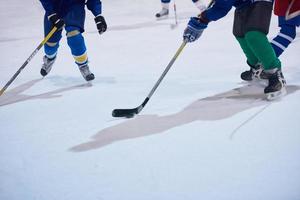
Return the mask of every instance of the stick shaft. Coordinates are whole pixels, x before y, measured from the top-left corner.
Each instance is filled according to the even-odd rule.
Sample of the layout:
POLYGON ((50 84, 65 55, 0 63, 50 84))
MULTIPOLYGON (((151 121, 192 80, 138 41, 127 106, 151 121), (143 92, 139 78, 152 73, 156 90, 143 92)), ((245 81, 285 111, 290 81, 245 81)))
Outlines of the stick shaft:
POLYGON ((12 77, 5 85, 0 91, 0 97, 9 86, 16 78, 20 73, 26 66, 30 61, 37 53, 41 48, 51 37, 56 31, 57 29, 58 28, 54 27, 43 40, 38 46, 27 59, 23 64, 12 77))
POLYGON ((171 60, 162 74, 150 92, 147 97, 149 100, 153 94, 165 76, 180 54, 186 45, 187 43, 188 42, 184 41, 183 42, 171 60))

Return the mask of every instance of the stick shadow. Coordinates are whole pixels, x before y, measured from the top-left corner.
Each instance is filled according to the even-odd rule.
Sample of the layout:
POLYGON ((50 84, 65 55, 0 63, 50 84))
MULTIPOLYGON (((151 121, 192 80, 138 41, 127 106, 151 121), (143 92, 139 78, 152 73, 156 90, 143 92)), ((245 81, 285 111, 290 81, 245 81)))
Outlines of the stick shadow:
MULTIPOLYGON (((270 102, 266 100, 261 86, 249 85, 237 88, 232 90, 206 98, 200 99, 192 103, 179 112, 174 114, 164 116, 152 115, 140 115, 133 119, 128 120, 122 123, 102 130, 92 137, 90 141, 71 147, 69 151, 78 152, 82 152, 97 149, 119 141, 147 136, 157 134, 161 134, 170 129, 184 125, 198 120, 205 121, 213 121, 228 118, 236 114, 249 109, 269 104, 270 102)), ((300 89, 300 86, 291 86, 287 86, 288 96, 300 89)))
POLYGON ((78 89, 82 89, 93 86, 91 85, 93 84, 87 83, 81 84, 73 86, 67 87, 44 93, 35 95, 31 95, 21 94, 25 91, 29 89, 42 80, 44 79, 42 78, 40 79, 36 79, 25 83, 10 90, 6 92, 1 96, 0 97, 0 107, 16 103, 30 100, 41 99, 45 99, 56 98, 61 97, 60 93, 67 91, 78 89))

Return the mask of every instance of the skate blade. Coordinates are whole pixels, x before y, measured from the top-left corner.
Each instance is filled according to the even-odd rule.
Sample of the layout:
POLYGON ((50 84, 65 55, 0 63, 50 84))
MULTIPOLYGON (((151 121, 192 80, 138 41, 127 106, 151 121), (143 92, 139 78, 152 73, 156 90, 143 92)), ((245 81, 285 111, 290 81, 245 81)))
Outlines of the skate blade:
POLYGON ((267 94, 266 93, 267 97, 267 100, 270 101, 277 99, 279 99, 281 97, 285 96, 287 93, 285 86, 283 89, 282 87, 282 90, 275 92, 267 94))
POLYGON ((165 16, 157 17, 156 16, 156 20, 159 21, 163 20, 168 19, 168 15, 163 15, 165 16))
POLYGON ((93 80, 89 80, 91 81, 87 81, 86 86, 89 87, 93 86, 93 80))

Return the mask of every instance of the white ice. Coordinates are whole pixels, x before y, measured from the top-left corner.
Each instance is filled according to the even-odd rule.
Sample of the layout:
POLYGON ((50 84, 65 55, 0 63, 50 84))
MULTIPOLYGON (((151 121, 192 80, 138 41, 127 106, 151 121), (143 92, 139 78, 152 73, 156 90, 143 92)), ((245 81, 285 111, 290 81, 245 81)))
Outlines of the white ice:
MULTIPOLYGON (((243 54, 232 33, 233 11, 219 22, 213 22, 198 41, 187 45, 140 115, 130 119, 116 119, 111 116, 111 111, 116 108, 132 108, 141 104, 181 44, 183 31, 190 16, 195 16, 198 12, 192 1, 176 1, 179 26, 174 29, 169 28, 175 23, 172 8, 169 19, 157 22, 154 16, 160 8, 160 1, 138 0, 103 0, 103 13, 110 29, 101 36, 97 33, 92 14, 87 11, 85 39, 87 44, 90 66, 96 77, 91 86, 85 82, 74 63, 64 36, 61 43, 57 60, 50 74, 42 79, 39 73, 43 54, 43 49, 34 57, 0 99, 0 200, 173 200, 300 200, 300 81, 299 36, 281 57, 283 71, 287 81, 288 94, 280 100, 269 102, 264 99, 263 85, 255 84, 248 85, 240 80, 240 73, 248 68, 243 54)), ((4 86, 43 39, 43 10, 39 1, 27 0, 0 1, 0 87, 4 86)), ((278 30, 275 16, 271 24, 269 37, 274 36, 278 30)))

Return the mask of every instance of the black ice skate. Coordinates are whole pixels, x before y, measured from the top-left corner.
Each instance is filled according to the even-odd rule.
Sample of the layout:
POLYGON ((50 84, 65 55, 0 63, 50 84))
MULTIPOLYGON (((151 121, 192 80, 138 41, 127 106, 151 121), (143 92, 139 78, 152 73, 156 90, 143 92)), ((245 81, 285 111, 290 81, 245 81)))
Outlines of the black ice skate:
POLYGON ((161 8, 163 9, 158 13, 155 15, 157 19, 163 19, 167 18, 169 13, 169 9, 165 8, 161 8))
POLYGON ((254 79, 263 80, 267 80, 268 78, 268 74, 264 71, 262 66, 261 64, 251 65, 248 63, 249 67, 250 65, 250 70, 245 71, 241 73, 241 79, 245 81, 252 81, 254 79))
POLYGON ((50 71, 52 69, 52 65, 53 65, 56 59, 56 57, 55 57, 51 59, 50 59, 45 55, 43 58, 43 62, 42 67, 40 71, 40 73, 43 77, 47 75, 50 71))
POLYGON ((269 100, 273 100, 280 97, 285 95, 287 93, 285 85, 286 85, 286 82, 282 73, 281 70, 278 70, 273 73, 267 75, 270 77, 268 78, 269 82, 268 86, 264 89, 264 93, 267 95, 267 99, 269 100))
POLYGON ((262 80, 266 80, 268 79, 268 75, 263 69, 262 65, 259 63, 255 65, 251 65, 248 63, 249 67, 250 65, 250 70, 245 71, 241 73, 241 79, 245 81, 252 81, 254 79, 262 80))
POLYGON ((89 81, 94 80, 95 77, 93 73, 91 73, 90 69, 89 71, 89 66, 87 64, 83 64, 85 65, 79 66, 79 69, 83 77, 86 81, 89 81))

